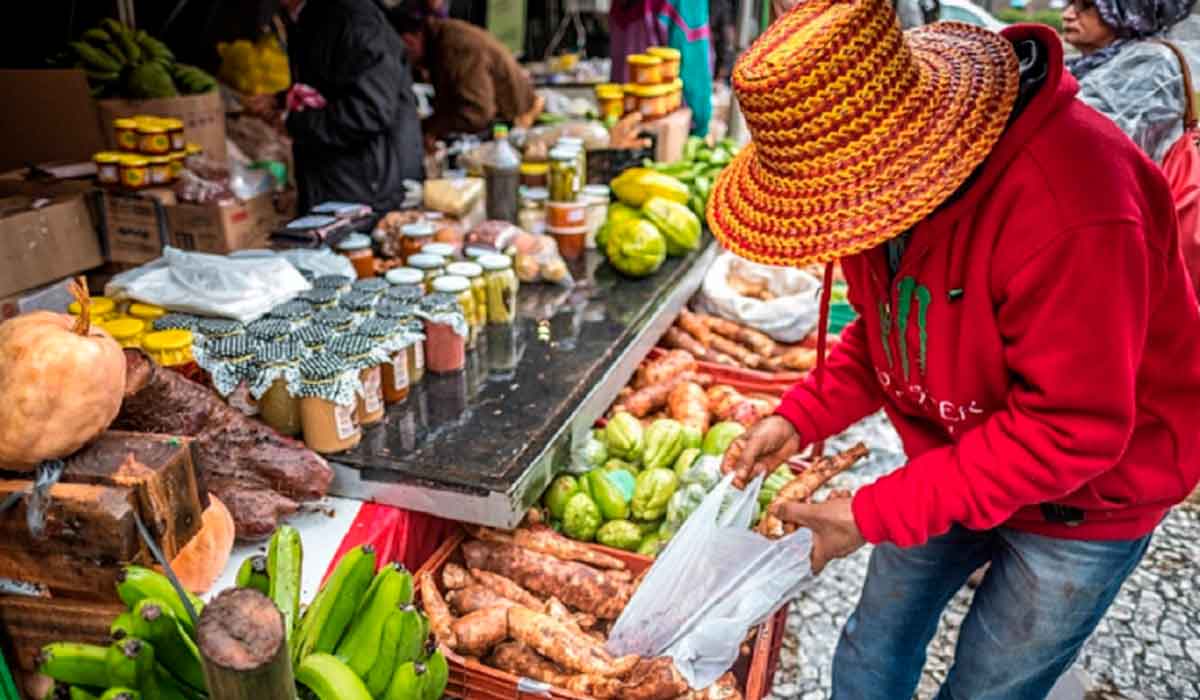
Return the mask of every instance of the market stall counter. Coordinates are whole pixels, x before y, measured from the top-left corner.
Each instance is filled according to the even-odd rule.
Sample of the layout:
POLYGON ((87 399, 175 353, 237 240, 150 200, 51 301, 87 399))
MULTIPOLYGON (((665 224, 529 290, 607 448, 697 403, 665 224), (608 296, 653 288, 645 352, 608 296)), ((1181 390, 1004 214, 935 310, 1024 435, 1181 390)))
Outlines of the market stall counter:
POLYGON ((331 459, 336 473, 331 494, 385 503, 461 521, 506 528, 515 527, 606 409, 695 291, 716 254, 716 245, 705 245, 696 253, 668 260, 657 275, 636 281, 621 277, 592 250, 573 269, 575 289, 549 285, 522 286, 513 327, 490 325, 477 350, 469 353, 466 370, 450 375, 427 374, 403 403, 391 407, 384 422, 366 429, 360 445, 331 459))

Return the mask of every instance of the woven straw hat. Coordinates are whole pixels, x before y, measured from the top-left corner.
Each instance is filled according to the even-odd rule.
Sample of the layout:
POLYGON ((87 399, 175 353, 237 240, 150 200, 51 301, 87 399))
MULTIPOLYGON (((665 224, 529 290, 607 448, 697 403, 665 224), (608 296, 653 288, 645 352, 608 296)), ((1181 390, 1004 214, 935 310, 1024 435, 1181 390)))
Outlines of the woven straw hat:
POLYGON ((871 248, 913 227, 956 191, 985 159, 1005 127, 1018 92, 1019 68, 1011 43, 995 33, 963 23, 940 23, 902 33, 889 0, 808 0, 778 20, 740 58, 733 72, 733 86, 754 139, 720 175, 708 204, 707 221, 722 245, 741 257, 766 264, 785 266, 825 262, 871 248))

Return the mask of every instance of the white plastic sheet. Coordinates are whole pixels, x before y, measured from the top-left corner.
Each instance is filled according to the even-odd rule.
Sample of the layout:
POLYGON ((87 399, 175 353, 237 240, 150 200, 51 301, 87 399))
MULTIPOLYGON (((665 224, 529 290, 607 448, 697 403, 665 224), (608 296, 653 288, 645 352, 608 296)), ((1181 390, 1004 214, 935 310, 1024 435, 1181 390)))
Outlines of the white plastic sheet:
POLYGON ((732 488, 732 475, 727 475, 692 514, 657 559, 611 632, 607 648, 613 655, 669 656, 692 688, 706 688, 727 671, 737 659, 742 641, 751 628, 762 623, 793 597, 811 580, 811 533, 803 529, 778 540, 769 540, 749 529, 763 477, 756 478, 744 492, 732 488))
POLYGON ((710 313, 742 323, 766 333, 776 340, 787 343, 799 342, 809 335, 818 323, 821 282, 800 269, 765 266, 744 260, 729 253, 723 253, 714 262, 706 274, 701 290, 700 305, 710 313), (741 277, 751 280, 764 282, 775 298, 767 301, 741 295, 728 284, 730 269, 736 269, 741 277))
POLYGON ((162 257, 143 266, 115 276, 106 287, 106 295, 115 298, 128 298, 161 306, 174 311, 229 318, 244 322, 251 321, 263 315, 276 305, 290 299, 311 286, 294 266, 281 256, 243 257, 230 257, 184 251, 167 247, 162 257))

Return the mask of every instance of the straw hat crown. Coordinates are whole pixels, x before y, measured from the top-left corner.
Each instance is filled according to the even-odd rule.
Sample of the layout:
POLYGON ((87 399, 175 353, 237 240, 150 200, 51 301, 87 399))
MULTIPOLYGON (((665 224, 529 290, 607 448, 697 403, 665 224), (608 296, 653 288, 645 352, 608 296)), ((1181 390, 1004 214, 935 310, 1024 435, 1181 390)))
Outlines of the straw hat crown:
POLYGON ((753 139, 719 179, 709 203, 708 221, 720 241, 740 256, 766 264, 789 265, 825 262, 870 248, 912 227, 955 191, 986 157, 1002 132, 1017 94, 1019 72, 1013 48, 1004 37, 970 25, 947 22, 903 33, 888 0, 809 0, 775 22, 738 61, 731 79, 753 139))

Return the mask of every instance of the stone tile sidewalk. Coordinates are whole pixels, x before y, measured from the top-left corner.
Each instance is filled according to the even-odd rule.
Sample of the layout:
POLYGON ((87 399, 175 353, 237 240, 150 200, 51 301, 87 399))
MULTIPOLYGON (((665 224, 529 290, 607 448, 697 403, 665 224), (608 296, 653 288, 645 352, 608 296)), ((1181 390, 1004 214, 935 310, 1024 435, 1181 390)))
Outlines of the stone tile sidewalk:
MULTIPOLYGON (((1190 503, 1175 509, 1160 527, 1143 562, 1126 583, 1115 603, 1084 649, 1078 662, 1090 677, 1088 700, 1200 700, 1200 505, 1190 503)), ((867 566, 869 547, 829 566, 812 589, 791 604, 779 671, 769 700, 818 700, 829 697, 832 654, 841 628, 856 603, 867 566)), ((872 458, 851 474, 839 476, 833 487, 854 489, 897 467, 903 459, 898 439, 884 418, 876 416, 858 425, 831 443, 830 449, 844 449, 858 440, 865 440, 872 449, 872 458)), ((953 662, 958 627, 968 610, 972 592, 965 587, 948 605, 936 635, 928 650, 929 658, 916 696, 922 700, 932 699, 953 662)))

